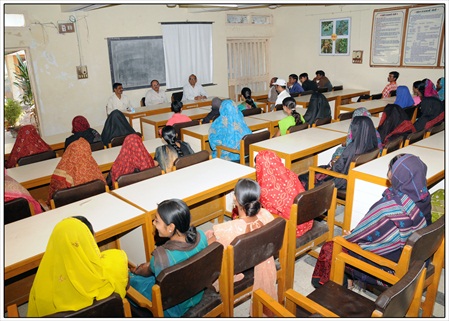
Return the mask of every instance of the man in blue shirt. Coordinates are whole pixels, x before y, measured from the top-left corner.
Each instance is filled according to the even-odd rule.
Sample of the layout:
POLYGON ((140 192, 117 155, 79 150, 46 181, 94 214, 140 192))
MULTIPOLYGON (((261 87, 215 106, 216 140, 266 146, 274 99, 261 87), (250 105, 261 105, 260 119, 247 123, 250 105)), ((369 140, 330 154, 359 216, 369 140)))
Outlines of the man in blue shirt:
POLYGON ((298 75, 296 74, 290 74, 289 77, 288 85, 289 91, 291 96, 294 97, 298 96, 301 92, 304 92, 304 90, 298 81, 298 75))

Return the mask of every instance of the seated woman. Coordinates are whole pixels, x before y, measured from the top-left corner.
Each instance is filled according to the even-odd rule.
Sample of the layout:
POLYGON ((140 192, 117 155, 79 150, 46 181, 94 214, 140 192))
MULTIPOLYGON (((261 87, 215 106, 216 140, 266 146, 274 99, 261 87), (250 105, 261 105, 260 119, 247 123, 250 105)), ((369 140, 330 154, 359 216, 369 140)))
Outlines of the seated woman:
MULTIPOLYGON (((201 231, 197 231, 195 227, 190 225, 191 216, 190 211, 184 201, 177 199, 170 199, 159 203, 157 208, 156 217, 153 223, 160 237, 170 238, 165 244, 159 246, 153 251, 152 256, 149 262, 141 264, 135 268, 130 268, 130 285, 151 301, 152 299, 152 286, 156 283, 156 278, 162 270, 166 268, 182 262, 206 248, 208 244, 205 234, 201 231)), ((168 309, 164 310, 164 317, 181 317, 188 310, 200 302, 204 292, 200 292, 190 299, 168 309)))
MULTIPOLYGON (((260 201, 263 207, 271 213, 278 215, 288 220, 290 217, 290 210, 294 200, 297 195, 305 190, 295 173, 285 167, 281 160, 273 151, 267 150, 261 150, 256 157, 256 177, 261 189, 260 201)), ((312 220, 296 226, 296 238, 300 237, 308 231, 312 229, 313 222, 312 220)))
POLYGON ((62 156, 61 159, 51 177, 48 195, 48 204, 56 191, 86 183, 98 179, 106 182, 98 165, 92 156, 90 145, 84 138, 79 138, 78 140, 70 144, 69 146, 62 156))
POLYGON ((123 175, 142 171, 156 166, 155 162, 143 144, 140 136, 136 134, 130 134, 125 138, 119 154, 114 162, 110 171, 106 179, 108 185, 112 188, 116 180, 123 175))
POLYGON ((87 140, 90 144, 102 141, 101 136, 95 129, 91 128, 89 123, 85 117, 81 116, 75 116, 72 121, 72 131, 73 135, 72 135, 65 140, 65 145, 64 149, 67 149, 68 145, 73 142, 82 137, 87 140))
POLYGON ((121 111, 116 109, 111 112, 108 116, 105 122, 103 130, 101 136, 103 143, 107 146, 111 142, 112 138, 122 136, 127 136, 125 135, 136 133, 134 129, 130 124, 124 115, 121 111))
POLYGON ((25 198, 32 206, 34 210, 34 214, 38 214, 43 212, 39 202, 33 198, 27 189, 25 188, 18 182, 7 174, 7 172, 5 169, 4 182, 4 201, 5 203, 12 200, 19 198, 25 198))
POLYGON ((167 121, 166 125, 171 126, 174 124, 183 122, 187 122, 192 120, 191 118, 181 113, 182 111, 183 103, 175 100, 175 101, 171 103, 171 109, 173 113, 172 117, 167 121))
MULTIPOLYGON (((212 124, 209 130, 209 142, 212 152, 212 156, 214 159, 217 155, 216 146, 221 145, 234 149, 240 150, 240 141, 245 135, 253 133, 251 131, 245 122, 242 114, 235 105, 232 100, 227 99, 222 102, 220 110, 220 115, 212 124)), ((233 153, 226 151, 222 151, 220 158, 233 161, 239 161, 240 157, 239 154, 233 153)))
MULTIPOLYGON (((431 220, 431 213, 430 196, 428 191, 426 178, 427 166, 416 156, 409 154, 400 154, 390 161, 388 172, 388 178, 392 185, 384 191, 381 199, 371 206, 368 212, 351 232, 344 232, 344 237, 349 241, 357 244, 363 249, 375 253, 395 262, 398 261, 408 237, 415 231, 427 226, 431 220)), ((322 248, 313 275, 314 285, 323 284, 329 280, 333 243, 328 241, 322 248)), ((360 280, 374 285, 379 283, 374 278, 354 269, 347 269, 350 273, 350 278, 360 280)), ((355 254, 350 252, 351 255, 359 257, 355 254)))
MULTIPOLYGON (((372 118, 372 116, 370 112, 364 107, 360 107, 353 111, 353 113, 351 123, 349 127, 348 132, 346 139, 346 141, 340 146, 339 146, 333 154, 331 159, 331 163, 335 163, 336 161, 340 156, 343 152, 346 147, 347 146, 351 143, 353 139, 352 126, 352 121, 355 117, 362 116, 366 116, 370 118, 372 118)), ((376 129, 376 135, 378 142, 378 148, 381 149, 383 145, 382 144, 380 135, 376 129)))
POLYGON ((437 80, 436 89, 438 93, 439 97, 440 100, 444 102, 445 100, 445 77, 442 77, 437 80))
POLYGON ((377 129, 380 135, 383 146, 389 141, 401 136, 405 138, 411 133, 416 131, 407 114, 399 105, 393 104, 388 104, 383 111, 382 116, 377 129))
POLYGON ((238 105, 238 109, 241 111, 247 109, 257 108, 257 107, 254 101, 251 97, 251 92, 250 88, 246 87, 243 87, 241 91, 241 96, 246 100, 238 105))
POLYGON ((288 97, 283 100, 283 110, 288 116, 278 122, 279 128, 273 137, 276 137, 282 135, 286 135, 288 129, 292 126, 299 125, 305 123, 303 116, 296 111, 296 103, 295 99, 291 97, 288 97))
POLYGON ((308 107, 306 112, 304 115, 304 120, 311 125, 319 118, 326 118, 331 117, 331 111, 329 103, 327 99, 323 94, 318 92, 311 93, 311 95, 308 107))
MULTIPOLYGON (((354 156, 366 153, 374 149, 378 148, 378 142, 375 128, 371 119, 366 116, 358 116, 353 119, 351 124, 352 130, 352 140, 346 147, 342 153, 335 162, 331 162, 327 165, 321 167, 343 174, 348 174, 350 164, 354 156)), ((315 185, 319 185, 325 181, 334 180, 336 189, 346 190, 346 179, 342 178, 335 178, 331 176, 323 175, 315 175, 315 185)), ((307 190, 308 188, 309 172, 299 176, 300 181, 307 190)))
POLYGON ((171 172, 174 162, 177 158, 192 154, 194 153, 189 144, 178 139, 175 130, 173 126, 165 126, 162 130, 162 135, 163 141, 167 144, 157 147, 155 151, 155 161, 166 173, 171 172))
MULTIPOLYGON (((222 244, 225 248, 238 236, 255 230, 265 225, 274 219, 270 212, 262 207, 260 202, 261 190, 260 186, 256 181, 249 179, 240 179, 237 183, 234 190, 234 201, 237 205, 239 218, 213 226, 213 230, 206 232, 209 244, 216 241, 222 244)), ((261 288, 274 299, 277 299, 276 282, 276 269, 273 257, 257 265, 254 270, 254 280, 253 291, 261 288)), ((240 280, 242 276, 236 275, 234 281, 240 280)))
POLYGON ((220 108, 222 101, 220 98, 216 97, 214 97, 211 102, 211 110, 209 114, 202 120, 202 124, 209 123, 212 121, 214 121, 219 115, 220 117, 220 108))
POLYGON ((405 108, 414 106, 414 101, 407 86, 398 86, 396 90, 396 98, 394 104, 398 105, 402 108, 405 108))
POLYGON ((93 234, 93 229, 89 221, 84 217, 68 217, 56 224, 49 239, 46 250, 40 263, 30 292, 27 317, 41 317, 64 311, 76 311, 89 306, 93 304, 94 300, 102 300, 116 292, 124 299, 128 282, 128 261, 126 253, 121 250, 113 249, 100 252, 93 234))
POLYGON ((420 131, 424 129, 428 129, 437 124, 443 121, 445 116, 444 109, 444 105, 439 98, 438 93, 435 88, 431 80, 427 79, 423 79, 418 86, 418 91, 421 97, 420 114, 417 120, 414 124, 416 131, 420 131))
POLYGON ((52 149, 40 136, 36 129, 33 125, 25 125, 19 129, 14 145, 12 149, 8 160, 6 163, 6 168, 11 168, 16 166, 18 160, 23 157, 45 152, 52 149))

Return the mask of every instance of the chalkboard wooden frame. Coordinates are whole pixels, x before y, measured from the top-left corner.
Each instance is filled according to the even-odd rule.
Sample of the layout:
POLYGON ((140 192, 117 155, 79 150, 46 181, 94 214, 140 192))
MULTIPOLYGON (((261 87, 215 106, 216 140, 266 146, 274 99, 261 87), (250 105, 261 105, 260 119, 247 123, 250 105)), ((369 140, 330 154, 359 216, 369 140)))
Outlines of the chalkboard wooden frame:
POLYGON ((117 37, 107 38, 108 46, 111 77, 112 84, 117 82, 122 84, 125 90, 141 89, 150 87, 151 80, 155 79, 159 81, 160 85, 163 87, 166 83, 165 62, 162 36, 142 36, 140 37, 117 37))

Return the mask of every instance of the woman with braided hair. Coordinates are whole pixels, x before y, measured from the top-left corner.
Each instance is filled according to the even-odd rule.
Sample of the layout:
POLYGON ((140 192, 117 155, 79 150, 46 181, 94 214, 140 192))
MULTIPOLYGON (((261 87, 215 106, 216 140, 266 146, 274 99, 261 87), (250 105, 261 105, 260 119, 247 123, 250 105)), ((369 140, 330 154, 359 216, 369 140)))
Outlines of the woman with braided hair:
POLYGON ((273 137, 276 137, 282 135, 286 135, 288 129, 292 126, 299 125, 305 123, 303 116, 296 111, 296 103, 295 99, 291 97, 287 97, 282 102, 284 111, 288 116, 279 121, 278 124, 279 128, 273 137))
POLYGON ((194 152, 188 143, 182 141, 177 138, 176 132, 173 126, 165 126, 162 130, 162 137, 166 145, 160 146, 156 148, 155 155, 154 159, 159 165, 166 173, 171 171, 174 162, 177 158, 182 157, 186 155, 193 154, 194 152))

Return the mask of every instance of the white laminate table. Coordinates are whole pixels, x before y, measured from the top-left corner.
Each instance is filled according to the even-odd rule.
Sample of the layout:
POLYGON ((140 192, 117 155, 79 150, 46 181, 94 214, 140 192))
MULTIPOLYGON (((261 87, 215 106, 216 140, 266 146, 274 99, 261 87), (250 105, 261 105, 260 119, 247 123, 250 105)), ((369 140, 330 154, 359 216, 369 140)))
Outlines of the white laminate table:
MULTIPOLYGON (((346 133, 348 132, 352 119, 348 119, 348 120, 332 122, 332 123, 319 126, 320 129, 324 129, 329 130, 346 133)), ((381 119, 378 117, 373 117, 371 118, 372 120, 375 128, 376 127, 377 128, 381 119)))
MULTIPOLYGON (((273 137, 276 131, 276 128, 278 128, 278 124, 280 120, 284 119, 287 115, 283 110, 279 110, 279 111, 268 112, 266 113, 249 116, 245 118, 245 120, 248 118, 253 118, 268 121, 270 122, 270 133, 273 137)), ((304 115, 307 110, 303 108, 296 108, 296 110, 299 114, 304 115)))
POLYGON ((440 150, 444 151, 445 149, 445 131, 442 131, 431 136, 423 139, 411 145, 414 146, 424 147, 428 148, 440 150))
POLYGON ((396 98, 397 97, 388 97, 390 98, 386 98, 375 100, 368 100, 363 102, 359 102, 348 104, 340 105, 336 105, 334 118, 337 119, 341 111, 346 111, 351 112, 360 107, 364 107, 373 115, 380 113, 384 110, 385 106, 389 104, 393 104, 396 98))

